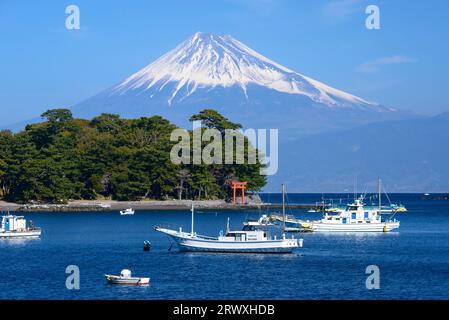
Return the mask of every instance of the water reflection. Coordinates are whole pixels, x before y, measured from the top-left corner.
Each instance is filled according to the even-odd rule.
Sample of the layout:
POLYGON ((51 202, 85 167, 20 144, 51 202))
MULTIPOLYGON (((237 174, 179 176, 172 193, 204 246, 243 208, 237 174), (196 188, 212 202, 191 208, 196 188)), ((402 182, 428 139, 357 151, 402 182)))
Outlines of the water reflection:
POLYGON ((1 239, 0 240, 0 247, 4 247, 11 246, 21 247, 31 243, 37 243, 41 241, 41 239, 39 238, 3 238, 1 239))

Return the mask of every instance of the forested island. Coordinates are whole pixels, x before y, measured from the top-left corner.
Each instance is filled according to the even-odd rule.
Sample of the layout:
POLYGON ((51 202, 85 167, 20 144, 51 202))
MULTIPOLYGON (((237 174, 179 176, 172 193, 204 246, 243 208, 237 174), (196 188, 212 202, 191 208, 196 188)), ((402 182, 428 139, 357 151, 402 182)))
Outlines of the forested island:
MULTIPOLYGON (((71 200, 84 200, 109 199, 123 201, 136 201, 150 199, 190 199, 203 200, 228 198, 231 193, 230 185, 232 181, 248 181, 247 190, 257 192, 266 184, 266 177, 259 174, 262 166, 259 161, 255 164, 173 164, 170 158, 170 152, 175 142, 170 140, 170 135, 176 126, 160 116, 144 117, 137 119, 124 119, 114 114, 102 114, 90 120, 74 118, 69 109, 52 109, 42 114, 43 122, 27 125, 23 131, 16 133, 6 130, 0 131, 0 198, 6 201, 21 203, 31 202, 46 203, 64 203, 71 200)), ((206 109, 191 117, 190 121, 201 120, 204 128, 213 128, 219 130, 222 135, 226 129, 235 129, 242 128, 240 124, 232 122, 214 110, 206 109)), ((245 151, 252 146, 245 136, 245 151)), ((203 141, 202 147, 208 143, 203 141)))

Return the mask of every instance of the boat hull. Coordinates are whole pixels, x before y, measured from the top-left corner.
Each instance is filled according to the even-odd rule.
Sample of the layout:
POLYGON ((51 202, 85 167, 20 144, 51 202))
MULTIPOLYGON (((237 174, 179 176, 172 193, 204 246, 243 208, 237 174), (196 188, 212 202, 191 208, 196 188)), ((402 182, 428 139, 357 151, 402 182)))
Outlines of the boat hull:
POLYGON ((30 230, 28 231, 12 231, 0 232, 0 239, 14 239, 16 238, 20 239, 25 238, 37 238, 41 236, 41 230, 30 230))
POLYGON ((121 277, 119 276, 105 275, 105 277, 108 283, 112 284, 127 285, 145 285, 149 284, 150 280, 150 278, 137 278, 133 277, 129 278, 121 277))
POLYGON ((177 242, 178 246, 180 250, 186 252, 204 252, 227 253, 270 253, 274 254, 283 253, 292 253, 293 248, 280 247, 276 246, 271 247, 267 246, 251 248, 243 248, 235 246, 226 246, 218 247, 214 245, 208 245, 200 246, 199 247, 197 243, 191 244, 184 242, 177 242))
POLYGON ((180 233, 168 229, 156 228, 156 231, 162 232, 169 236, 178 246, 180 251, 197 252, 235 253, 291 253, 295 249, 302 246, 302 241, 298 242, 298 239, 286 239, 259 241, 219 241, 216 239, 205 239, 196 237, 192 237, 186 233, 180 233))
POLYGON ((399 222, 376 223, 352 224, 326 224, 318 222, 319 223, 309 223, 312 227, 313 231, 318 232, 388 232, 393 230, 399 228, 400 224, 399 222))

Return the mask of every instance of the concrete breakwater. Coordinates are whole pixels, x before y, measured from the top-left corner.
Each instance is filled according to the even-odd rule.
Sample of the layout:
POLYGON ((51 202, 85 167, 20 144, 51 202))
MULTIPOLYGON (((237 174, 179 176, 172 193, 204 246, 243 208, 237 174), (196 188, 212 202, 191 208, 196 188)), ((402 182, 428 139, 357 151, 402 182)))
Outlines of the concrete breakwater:
MULTIPOLYGON (((19 204, 4 202, 0 202, 0 210, 4 212, 8 211, 15 212, 86 212, 90 211, 109 212, 115 212, 129 208, 139 211, 159 211, 188 210, 191 208, 192 200, 176 200, 154 201, 114 201, 110 200, 92 201, 79 200, 69 202, 66 204, 19 204)), ((278 204, 266 203, 250 200, 244 204, 239 203, 235 204, 222 200, 195 200, 193 202, 196 209, 201 210, 247 210, 270 209, 281 209, 282 205, 278 204)), ((290 204, 285 207, 291 209, 305 209, 316 208, 316 204, 290 204)))

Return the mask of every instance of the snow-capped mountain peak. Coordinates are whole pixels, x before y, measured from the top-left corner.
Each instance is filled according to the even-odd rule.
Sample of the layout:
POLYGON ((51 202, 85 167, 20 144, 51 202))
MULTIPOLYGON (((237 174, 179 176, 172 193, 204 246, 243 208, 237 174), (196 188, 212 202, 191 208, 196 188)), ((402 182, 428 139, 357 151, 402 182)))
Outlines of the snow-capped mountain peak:
POLYGON ((379 105, 333 88, 318 81, 295 72, 265 57, 228 35, 203 34, 198 32, 169 52, 113 88, 110 94, 117 94, 122 95, 137 90, 147 92, 152 96, 169 85, 171 89, 167 102, 170 106, 175 97, 181 100, 191 95, 201 88, 229 87, 236 86, 241 88, 246 96, 248 85, 256 85, 288 94, 305 96, 318 103, 331 107, 350 107, 359 106, 378 109, 379 105))

